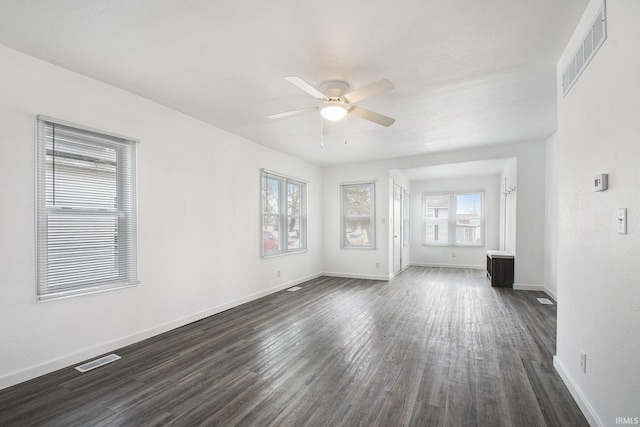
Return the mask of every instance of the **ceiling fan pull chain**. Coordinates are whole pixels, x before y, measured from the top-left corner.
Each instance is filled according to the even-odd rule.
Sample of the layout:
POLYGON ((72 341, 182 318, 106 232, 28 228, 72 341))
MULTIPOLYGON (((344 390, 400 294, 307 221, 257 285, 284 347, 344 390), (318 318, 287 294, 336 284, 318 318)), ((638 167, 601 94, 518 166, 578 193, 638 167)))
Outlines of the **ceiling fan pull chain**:
POLYGON ((320 147, 323 148, 324 148, 323 136, 324 128, 324 123, 323 118, 319 113, 320 121, 320 147))
POLYGON ((347 117, 345 114, 344 119, 344 143, 346 146, 347 142, 347 117))

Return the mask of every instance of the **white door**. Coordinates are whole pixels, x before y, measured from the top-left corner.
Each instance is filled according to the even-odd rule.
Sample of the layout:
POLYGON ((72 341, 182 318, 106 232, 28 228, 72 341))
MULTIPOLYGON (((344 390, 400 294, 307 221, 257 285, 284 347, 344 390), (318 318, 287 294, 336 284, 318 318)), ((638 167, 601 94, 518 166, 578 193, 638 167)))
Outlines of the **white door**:
POLYGON ((394 183, 393 215, 393 273, 395 274, 401 271, 402 261, 401 259, 402 249, 402 188, 398 185, 394 183))

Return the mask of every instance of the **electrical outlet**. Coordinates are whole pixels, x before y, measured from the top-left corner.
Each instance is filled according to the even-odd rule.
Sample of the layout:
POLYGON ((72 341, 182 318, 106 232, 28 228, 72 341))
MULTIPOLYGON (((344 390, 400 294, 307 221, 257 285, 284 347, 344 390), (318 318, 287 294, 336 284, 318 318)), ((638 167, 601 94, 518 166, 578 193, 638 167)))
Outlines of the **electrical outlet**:
POLYGON ((281 275, 281 271, 279 270, 277 270, 277 277, 280 277, 281 275))
POLYGON ((376 269, 379 269, 380 267, 380 263, 376 263, 375 265, 376 269))
POLYGON ((451 257, 455 258, 456 257, 456 253, 454 252, 452 252, 451 255, 451 257))
POLYGON ((581 371, 584 373, 586 373, 586 368, 587 368, 586 364, 587 362, 586 357, 586 353, 585 352, 581 350, 580 355, 580 363, 581 371))

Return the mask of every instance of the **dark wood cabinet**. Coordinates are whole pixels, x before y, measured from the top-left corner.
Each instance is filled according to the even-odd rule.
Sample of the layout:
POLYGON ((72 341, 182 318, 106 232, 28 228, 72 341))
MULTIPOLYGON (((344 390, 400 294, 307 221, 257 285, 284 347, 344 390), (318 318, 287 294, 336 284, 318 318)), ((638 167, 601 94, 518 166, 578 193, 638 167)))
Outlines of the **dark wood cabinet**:
POLYGON ((508 252, 502 251, 487 251, 487 276, 490 280, 492 287, 507 287, 512 288, 514 279, 514 256, 508 252))

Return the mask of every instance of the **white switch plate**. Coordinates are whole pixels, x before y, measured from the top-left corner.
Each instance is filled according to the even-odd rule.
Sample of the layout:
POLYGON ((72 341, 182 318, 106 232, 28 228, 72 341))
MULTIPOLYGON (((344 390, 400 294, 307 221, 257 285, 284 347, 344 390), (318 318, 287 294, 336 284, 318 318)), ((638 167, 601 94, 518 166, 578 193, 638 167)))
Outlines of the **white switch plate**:
POLYGON ((617 228, 618 234, 627 234, 627 209, 625 208, 619 208, 617 211, 617 228))

